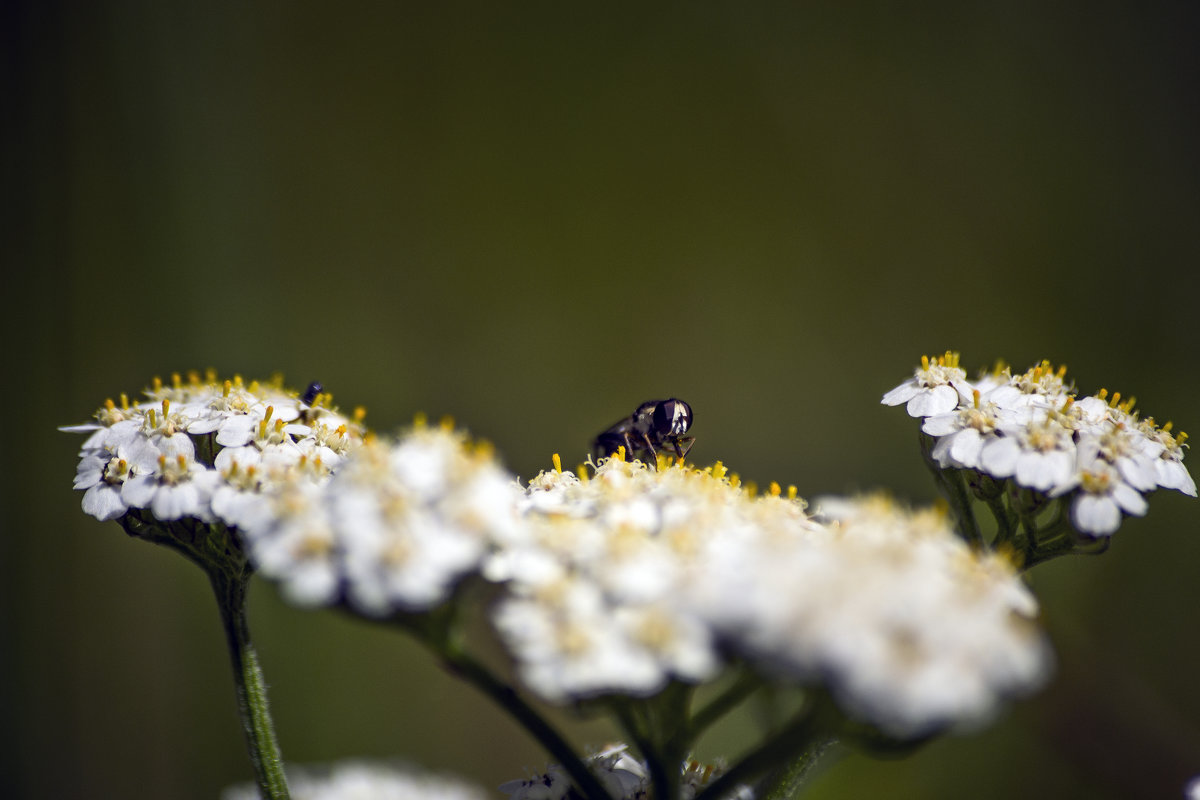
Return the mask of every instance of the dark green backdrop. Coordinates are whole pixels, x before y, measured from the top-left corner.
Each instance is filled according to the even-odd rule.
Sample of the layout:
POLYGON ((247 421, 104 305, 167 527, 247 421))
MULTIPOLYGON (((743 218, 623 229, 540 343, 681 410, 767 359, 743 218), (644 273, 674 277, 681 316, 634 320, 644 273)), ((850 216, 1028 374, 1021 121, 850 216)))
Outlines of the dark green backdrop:
MULTIPOLYGON (((933 494, 915 449, 915 423, 877 401, 925 353, 960 348, 967 363, 1065 361, 1085 392, 1104 386, 1137 395, 1145 412, 1200 430, 1195 268, 1200 264, 1199 40, 1189 4, 1059 4, 1030 13, 1006 4, 956 4, 920 16, 890 5, 753 7, 747 4, 527 4, 145 3, 5 6, 5 217, 14 227, 3 248, 9 451, 2 473, 3 789, 24 797, 209 797, 248 774, 217 617, 199 571, 82 514, 70 488, 78 441, 53 429, 85 418, 107 395, 140 389, 154 375, 198 366, 259 377, 281 369, 297 387, 319 377, 345 408, 365 404, 375 427, 389 431, 419 411, 454 415, 528 478, 558 452, 575 464, 593 434, 647 398, 677 394, 694 405, 697 461, 723 460, 751 480, 796 483, 805 495, 883 486, 923 502, 933 494)), ((1200 765, 1199 504, 1160 492, 1147 519, 1126 522, 1107 556, 1044 566, 1032 575, 1060 656, 1057 683, 979 734, 940 741, 901 763, 846 756, 820 776, 811 797, 1170 797, 1200 765)), ((251 608, 286 757, 307 763, 354 755, 403 756, 493 785, 545 763, 525 736, 399 637, 328 614, 294 611, 259 584, 251 608)), ((591 727, 579 739, 601 745, 607 732, 591 727)))

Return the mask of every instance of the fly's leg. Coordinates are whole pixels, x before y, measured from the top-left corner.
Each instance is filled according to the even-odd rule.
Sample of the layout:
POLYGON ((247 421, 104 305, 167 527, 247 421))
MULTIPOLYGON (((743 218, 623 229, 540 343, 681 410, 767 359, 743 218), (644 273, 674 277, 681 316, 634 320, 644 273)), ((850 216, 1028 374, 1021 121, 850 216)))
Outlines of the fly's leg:
POLYGON ((674 449, 678 459, 682 462, 694 444, 695 437, 677 437, 673 442, 674 449))

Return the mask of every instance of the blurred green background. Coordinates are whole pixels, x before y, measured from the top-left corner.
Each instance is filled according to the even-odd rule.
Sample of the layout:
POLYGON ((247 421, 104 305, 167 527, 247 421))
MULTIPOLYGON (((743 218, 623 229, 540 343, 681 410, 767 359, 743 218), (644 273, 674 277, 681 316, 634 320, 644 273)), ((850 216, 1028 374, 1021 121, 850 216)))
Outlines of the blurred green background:
MULTIPOLYGON (((1194 308, 1200 250, 1199 56, 1193 4, 963 4, 915 15, 894 4, 834 6, 488 4, 172 3, 78 4, 5 5, 6 275, 7 409, 18 447, 4 467, 0 579, 4 719, 0 779, 5 796, 212 798, 222 786, 249 778, 219 625, 203 575, 182 560, 84 516, 70 487, 79 439, 55 432, 121 391, 137 392, 153 375, 209 366, 258 378, 281 370, 297 388, 319 377, 344 409, 365 404, 374 428, 390 431, 420 410, 454 417, 495 444, 510 468, 528 479, 557 452, 576 464, 594 434, 647 398, 679 395, 695 407, 696 461, 722 460, 751 480, 795 483, 806 496, 884 486, 923 503, 934 494, 914 446, 916 423, 877 399, 908 375, 920 354, 958 348, 973 370, 1003 357, 1023 368, 1041 357, 1067 363, 1085 393, 1104 387, 1138 395, 1144 413, 1200 429, 1199 340, 1194 308)), ((901 762, 846 755, 818 777, 810 797, 1172 797, 1200 765, 1200 504, 1163 491, 1146 519, 1126 521, 1107 556, 1048 564, 1032 575, 1060 660, 1056 683, 975 735, 943 739, 901 762)), ((399 636, 330 614, 295 611, 258 584, 251 610, 285 756, 297 762, 398 755, 493 786, 546 764, 524 734, 399 636)), ((578 728, 579 741, 602 745, 606 730, 578 728)), ((736 730, 701 755, 738 745, 736 730)))

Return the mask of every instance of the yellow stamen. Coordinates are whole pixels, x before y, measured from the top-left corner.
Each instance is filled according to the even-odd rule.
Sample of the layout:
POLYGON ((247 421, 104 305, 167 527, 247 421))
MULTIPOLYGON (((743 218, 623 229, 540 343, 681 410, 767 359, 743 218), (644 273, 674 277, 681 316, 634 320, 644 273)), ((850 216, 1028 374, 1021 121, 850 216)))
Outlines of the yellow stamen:
POLYGON ((217 372, 215 368, 210 367, 205 370, 205 379, 207 383, 212 384, 217 383, 218 377, 217 372))
POLYGON ((616 456, 619 461, 624 462, 626 454, 624 445, 620 445, 617 452, 616 456))
POLYGON ((446 432, 450 432, 454 430, 455 425, 453 417, 447 414, 442 417, 439 422, 439 425, 442 430, 446 432))
POLYGON ((121 405, 121 409, 128 410, 130 406, 128 396, 126 393, 122 392, 120 395, 121 405))
POLYGON ((356 423, 361 423, 364 418, 365 418, 367 411, 364 406, 359 406, 354 409, 353 418, 356 423))
POLYGON ((182 389, 182 376, 177 371, 172 374, 172 382, 173 388, 177 390, 182 389))
POLYGON ((779 483, 775 481, 771 481, 769 485, 769 492, 772 497, 778 497, 782 494, 782 489, 779 483))
POLYGON ((798 488, 794 485, 789 485, 787 488, 787 498, 790 500, 796 500, 798 496, 798 488))
POLYGON ((427 415, 423 412, 417 412, 414 416, 413 427, 419 429, 423 429, 427 427, 428 421, 427 415))
POLYGON ((228 398, 232 392, 233 386, 232 382, 229 380, 225 380, 223 386, 223 397, 228 398))
POLYGON ((554 468, 557 474, 562 474, 561 456, 557 453, 553 453, 552 458, 554 468))
POLYGON ((930 361, 928 356, 922 355, 921 358, 921 364, 922 370, 928 370, 930 367, 930 361))
POLYGON ((977 389, 973 389, 972 393, 973 397, 973 404, 975 409, 979 409, 980 405, 981 392, 977 389))

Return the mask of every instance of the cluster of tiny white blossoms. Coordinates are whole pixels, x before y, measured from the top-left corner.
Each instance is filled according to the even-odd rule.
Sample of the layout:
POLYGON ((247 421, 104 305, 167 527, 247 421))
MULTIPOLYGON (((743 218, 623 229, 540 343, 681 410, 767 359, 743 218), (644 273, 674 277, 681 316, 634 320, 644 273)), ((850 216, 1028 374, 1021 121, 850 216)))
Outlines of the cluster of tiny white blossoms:
POLYGON ((257 506, 259 493, 301 471, 324 480, 362 439, 361 415, 351 420, 329 406, 329 396, 317 393, 305 398, 284 389, 279 381, 244 383, 239 377, 221 382, 211 372, 203 378, 193 371, 185 379, 176 373, 169 385, 156 379, 142 402, 133 403, 123 394, 118 402, 109 399, 89 424, 62 427, 62 431, 89 434, 81 450, 74 488, 84 491, 82 510, 100 520, 121 519, 132 509, 143 510, 162 523, 187 518, 236 525, 257 506))
POLYGON ((487 444, 474 444, 448 422, 435 428, 419 424, 396 441, 370 437, 329 481, 313 481, 299 474, 266 494, 260 513, 244 521, 241 531, 252 561, 263 575, 279 582, 288 598, 301 605, 327 605, 345 600, 354 610, 376 618, 396 611, 423 612, 443 602, 459 578, 477 570, 492 541, 509 537, 516 522, 516 498, 520 491, 510 476, 498 466, 487 444))
POLYGON ((925 419, 921 429, 936 440, 930 454, 940 467, 973 470, 1053 497, 1069 497, 1072 521, 1076 530, 1093 537, 1109 536, 1119 528, 1123 515, 1141 516, 1148 509, 1144 495, 1161 487, 1196 496, 1196 486, 1183 463, 1186 434, 1172 432, 1171 422, 1158 426, 1153 418, 1139 419, 1132 400, 1104 391, 1079 399, 1065 379, 1065 370, 1043 362, 1020 374, 1012 375, 1007 368, 994 370, 969 382, 955 352, 935 359, 924 357, 914 376, 884 395, 882 402, 889 405, 906 404, 909 415, 925 419))
POLYGON ((942 514, 911 514, 882 501, 830 503, 837 517, 827 522, 810 517, 793 489, 756 496, 718 465, 702 471, 677 465, 658 469, 616 457, 601 461, 587 480, 558 469, 540 474, 527 488, 518 540, 507 542, 486 563, 485 576, 507 582, 508 596, 496 607, 495 624, 527 684, 546 699, 561 700, 610 693, 650 695, 672 678, 696 683, 716 676, 730 655, 759 666, 764 675, 805 682, 824 681, 847 712, 901 738, 986 718, 1003 697, 1039 686, 1048 669, 1048 649, 1035 621, 1038 606, 1007 558, 974 552, 955 536, 942 514))
MULTIPOLYGON (((629 753, 627 745, 615 743, 587 758, 585 764, 613 800, 646 800, 651 794, 650 772, 646 764, 629 753)), ((564 769, 559 765, 552 765, 544 773, 502 784, 498 789, 508 795, 508 800, 572 800, 579 796, 572 790, 572 782, 564 769)), ((705 764, 689 759, 681 765, 680 800, 692 800, 724 773, 720 765, 705 764)), ((753 800, 755 794, 749 787, 739 786, 722 796, 728 800, 753 800)))
MULTIPOLYGON (((426 773, 401 765, 353 761, 348 761, 325 767, 291 768, 287 770, 290 796, 295 800, 433 800, 484 800, 489 796, 481 788, 467 783, 459 778, 426 773)), ((221 793, 222 800, 257 800, 262 796, 259 787, 253 784, 232 786, 221 793)))

